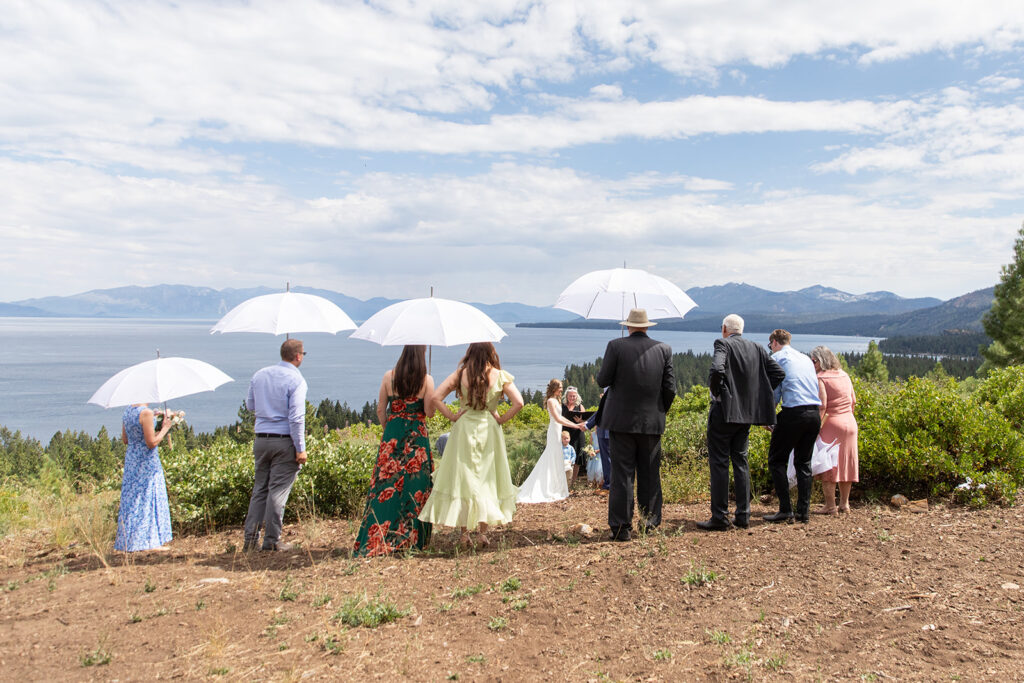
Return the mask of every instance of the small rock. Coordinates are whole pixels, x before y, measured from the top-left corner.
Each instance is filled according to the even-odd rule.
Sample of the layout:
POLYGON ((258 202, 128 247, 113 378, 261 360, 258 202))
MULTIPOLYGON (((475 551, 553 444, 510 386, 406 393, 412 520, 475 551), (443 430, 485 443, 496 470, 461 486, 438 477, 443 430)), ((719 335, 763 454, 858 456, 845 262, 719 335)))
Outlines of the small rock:
POLYGON ((921 513, 929 511, 929 503, 927 499, 920 499, 918 500, 910 501, 907 507, 912 512, 917 513, 921 513))
POLYGON ((593 534, 593 528, 585 523, 577 523, 572 529, 573 533, 588 537, 593 534))
POLYGON ((1002 590, 1018 590, 1021 588, 1017 583, 1008 582, 1001 585, 1002 590))
POLYGON ((936 630, 936 628, 935 624, 927 624, 922 627, 923 632, 924 631, 932 631, 936 630))
POLYGON ((199 583, 204 584, 226 584, 230 583, 229 579, 222 577, 210 577, 208 578, 204 578, 199 581, 199 583))
POLYGON ((422 615, 418 615, 414 622, 412 623, 413 627, 419 627, 422 623, 422 615))
POLYGON ((891 505, 898 508, 908 504, 910 502, 908 498, 901 494, 896 494, 892 496, 890 501, 891 505))

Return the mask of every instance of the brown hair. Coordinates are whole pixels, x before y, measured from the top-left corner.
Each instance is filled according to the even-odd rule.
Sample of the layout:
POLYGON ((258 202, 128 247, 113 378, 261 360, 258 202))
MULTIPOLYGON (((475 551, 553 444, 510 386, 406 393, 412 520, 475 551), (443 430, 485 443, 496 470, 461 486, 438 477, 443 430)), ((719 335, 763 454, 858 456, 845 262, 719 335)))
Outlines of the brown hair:
POLYGON ((395 392, 400 397, 405 398, 418 395, 427 373, 426 368, 425 355, 426 347, 422 345, 405 345, 399 358, 394 368, 392 382, 395 392))
POLYGON ((770 335, 769 339, 774 341, 782 345, 786 345, 790 344, 792 338, 790 333, 783 329, 775 329, 770 335))
POLYGON ((547 386, 545 400, 550 399, 554 397, 558 390, 562 388, 562 382, 558 379, 551 379, 547 386))
POLYGON ((456 385, 456 395, 462 400, 463 382, 463 376, 466 375, 465 398, 467 407, 478 410, 483 410, 486 406, 486 399, 489 386, 489 368, 500 369, 500 361, 492 343, 488 342, 478 342, 470 344, 464 356, 460 361, 457 372, 456 385))
POLYGON ((287 339, 282 344, 280 348, 280 356, 282 360, 290 362, 296 360, 300 352, 303 348, 303 342, 298 339, 287 339))

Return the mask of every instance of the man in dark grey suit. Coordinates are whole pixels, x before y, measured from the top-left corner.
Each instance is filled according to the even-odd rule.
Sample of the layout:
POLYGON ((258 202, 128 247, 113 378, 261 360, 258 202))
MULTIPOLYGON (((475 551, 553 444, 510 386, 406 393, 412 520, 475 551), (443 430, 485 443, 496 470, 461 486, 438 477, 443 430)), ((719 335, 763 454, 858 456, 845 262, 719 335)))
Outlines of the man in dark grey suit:
POLYGON ((709 376, 711 399, 707 432, 707 444, 709 455, 711 499, 711 519, 697 523, 698 528, 711 531, 725 531, 735 525, 744 529, 749 526, 750 484, 748 458, 749 429, 752 424, 774 425, 776 421, 774 390, 785 378, 785 370, 769 356, 767 349, 742 337, 744 322, 739 315, 727 315, 722 324, 722 339, 715 340, 713 361, 709 376), (733 468, 736 510, 733 522, 728 519, 728 493, 730 460, 733 468))
POLYGON ((641 518, 641 530, 648 531, 661 523, 662 495, 660 476, 661 436, 665 428, 665 415, 676 395, 670 348, 667 344, 650 339, 644 330, 656 324, 649 321, 645 309, 632 309, 626 321, 619 323, 627 327, 629 336, 609 341, 597 379, 598 386, 614 389, 608 392, 599 426, 609 430, 612 472, 609 499, 609 522, 612 540, 627 541, 631 540, 634 477, 641 518))

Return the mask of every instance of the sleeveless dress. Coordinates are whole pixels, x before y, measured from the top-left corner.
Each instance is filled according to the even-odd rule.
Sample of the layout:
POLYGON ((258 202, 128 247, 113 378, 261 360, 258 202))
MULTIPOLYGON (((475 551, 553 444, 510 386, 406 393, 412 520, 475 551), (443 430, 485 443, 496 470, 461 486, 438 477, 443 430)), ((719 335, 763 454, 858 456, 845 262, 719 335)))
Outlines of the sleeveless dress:
POLYGON ((409 398, 388 397, 387 417, 364 509, 363 520, 355 542, 353 556, 378 556, 406 550, 411 548, 422 549, 429 539, 431 526, 416 519, 431 492, 431 477, 433 466, 427 429, 425 424, 424 399, 415 397, 409 398))
POLYGON ((528 477, 519 488, 517 499, 518 503, 543 503, 560 501, 568 497, 569 493, 566 479, 561 440, 562 428, 549 414, 549 425, 547 431, 545 448, 528 477))
POLYGON ((171 522, 164 475, 157 448, 148 448, 145 443, 143 431, 139 418, 143 407, 129 406, 125 411, 122 419, 128 441, 126 450, 115 544, 115 550, 132 552, 157 548, 172 540, 171 522))
POLYGON ((420 521, 451 527, 476 527, 480 521, 490 525, 511 522, 515 510, 517 487, 512 484, 503 432, 491 413, 498 405, 504 385, 514 380, 513 376, 504 370, 499 370, 495 383, 487 390, 485 410, 469 409, 453 424, 444 454, 436 471, 433 490, 419 516, 420 521))
POLYGON ((859 482, 858 461, 858 426, 853 413, 856 399, 852 383, 847 373, 841 370, 830 370, 818 373, 818 378, 825 385, 825 411, 828 417, 819 434, 822 441, 826 443, 838 440, 839 448, 837 467, 820 475, 821 480, 827 482, 859 482))

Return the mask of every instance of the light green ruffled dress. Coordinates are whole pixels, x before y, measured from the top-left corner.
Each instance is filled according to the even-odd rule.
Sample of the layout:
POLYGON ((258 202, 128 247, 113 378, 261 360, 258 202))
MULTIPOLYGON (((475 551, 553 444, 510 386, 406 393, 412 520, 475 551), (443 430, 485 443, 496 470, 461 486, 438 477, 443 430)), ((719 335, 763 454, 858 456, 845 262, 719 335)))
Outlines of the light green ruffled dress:
POLYGON ((419 516, 420 521, 451 527, 475 527, 481 522, 491 525, 511 522, 515 510, 518 488, 512 483, 503 433, 492 414, 500 401, 503 386, 514 379, 512 375, 502 369, 486 395, 486 410, 467 410, 454 424, 435 475, 433 489, 419 516))

